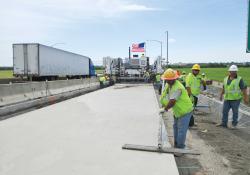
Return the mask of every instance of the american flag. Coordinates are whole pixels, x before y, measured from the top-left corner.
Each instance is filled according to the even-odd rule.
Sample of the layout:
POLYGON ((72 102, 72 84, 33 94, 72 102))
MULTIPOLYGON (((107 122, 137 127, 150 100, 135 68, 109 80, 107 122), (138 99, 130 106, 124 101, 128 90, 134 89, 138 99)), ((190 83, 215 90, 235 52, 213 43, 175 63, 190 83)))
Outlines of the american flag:
POLYGON ((138 44, 132 44, 132 52, 145 52, 144 45, 145 47, 145 43, 140 43, 138 44))

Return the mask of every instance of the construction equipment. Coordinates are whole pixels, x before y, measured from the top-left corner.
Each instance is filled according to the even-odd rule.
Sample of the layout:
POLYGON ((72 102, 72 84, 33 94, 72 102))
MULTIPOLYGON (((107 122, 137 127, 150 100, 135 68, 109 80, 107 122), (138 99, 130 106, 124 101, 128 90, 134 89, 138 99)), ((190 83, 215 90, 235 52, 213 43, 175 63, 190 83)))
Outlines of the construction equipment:
POLYGON ((105 74, 110 75, 116 76, 118 82, 121 81, 129 81, 140 82, 145 80, 144 75, 145 72, 149 70, 149 59, 143 56, 141 57, 125 58, 125 60, 118 58, 104 57, 103 60, 103 65, 105 69, 105 74))

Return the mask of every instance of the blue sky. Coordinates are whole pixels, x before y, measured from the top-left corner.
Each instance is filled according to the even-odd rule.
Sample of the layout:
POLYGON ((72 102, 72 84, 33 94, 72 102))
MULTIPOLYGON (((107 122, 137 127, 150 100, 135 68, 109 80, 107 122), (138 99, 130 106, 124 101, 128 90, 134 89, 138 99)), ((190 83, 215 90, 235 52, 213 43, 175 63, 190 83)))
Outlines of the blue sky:
MULTIPOLYGON (((102 63, 103 56, 120 57, 124 58, 128 56, 128 47, 134 43, 143 42, 147 40, 158 40, 163 41, 163 57, 166 57, 166 38, 165 31, 169 30, 169 60, 171 63, 184 62, 217 62, 250 61, 250 54, 246 54, 247 8, 247 0, 52 0, 12 0, 8 1, 3 1, 0 10, 0 66, 12 66, 12 43, 36 42, 47 45, 53 45, 58 42, 54 47, 91 57, 94 63, 98 65, 102 63)), ((160 53, 160 47, 159 43, 153 42, 147 42, 147 54, 153 61, 160 53)))

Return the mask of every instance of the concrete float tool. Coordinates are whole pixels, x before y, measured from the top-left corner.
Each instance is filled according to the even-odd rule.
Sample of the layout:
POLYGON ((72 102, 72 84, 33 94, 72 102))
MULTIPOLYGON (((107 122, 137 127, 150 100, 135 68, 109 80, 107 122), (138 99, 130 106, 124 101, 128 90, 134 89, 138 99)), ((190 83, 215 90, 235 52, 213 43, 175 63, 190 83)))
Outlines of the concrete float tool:
POLYGON ((124 144, 122 147, 122 149, 132 150, 139 151, 153 152, 162 153, 170 153, 174 154, 177 153, 188 154, 195 155, 199 155, 201 154, 197 151, 188 149, 168 148, 163 146, 162 135, 162 120, 160 117, 160 123, 158 137, 158 145, 156 146, 141 145, 129 144, 124 144))
MULTIPOLYGON (((158 140, 158 145, 156 146, 141 145, 129 144, 124 144, 122 147, 122 149, 132 150, 141 151, 151 152, 164 153, 170 153, 174 154, 177 153, 186 154, 199 155, 201 154, 197 151, 188 149, 181 149, 169 147, 164 147, 163 144, 162 126, 163 124, 165 128, 165 126, 163 120, 163 113, 161 113, 159 117, 159 123, 158 140)), ((163 84, 162 91, 163 91, 165 82, 163 80, 163 84)))

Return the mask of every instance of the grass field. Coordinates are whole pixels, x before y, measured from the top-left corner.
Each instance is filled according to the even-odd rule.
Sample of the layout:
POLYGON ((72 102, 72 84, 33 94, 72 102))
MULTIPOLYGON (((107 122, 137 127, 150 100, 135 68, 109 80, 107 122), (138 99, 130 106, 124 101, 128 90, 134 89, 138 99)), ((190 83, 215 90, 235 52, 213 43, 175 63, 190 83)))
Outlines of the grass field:
MULTIPOLYGON (((200 72, 200 74, 204 72, 206 75, 208 79, 214 80, 222 82, 224 78, 224 77, 228 75, 228 68, 202 68, 200 72)), ((248 86, 250 86, 250 68, 239 68, 239 69, 238 75, 240 75, 248 86)), ((191 72, 191 68, 183 68, 178 70, 184 70, 188 73, 191 72)))
MULTIPOLYGON (((228 74, 228 68, 202 68, 200 73, 205 72, 208 78, 209 79, 219 81, 223 81, 224 77, 228 74)), ((244 80, 247 84, 249 87, 250 85, 250 68, 239 68, 239 72, 238 73, 244 80)), ((13 78, 13 74, 12 70, 0 70, 0 79, 5 78, 13 78)), ((191 72, 191 68, 181 68, 178 70, 185 70, 187 73, 191 72)), ((96 70, 96 73, 103 73, 103 70, 96 70)))
POLYGON ((96 74, 103 74, 104 70, 102 69, 98 69, 94 71, 96 71, 96 74))
POLYGON ((11 70, 0 70, 0 79, 7 78, 13 78, 13 71, 11 70))
MULTIPOLYGON (((13 71, 11 70, 0 70, 0 79, 9 78, 13 78, 13 71)), ((104 70, 96 70, 97 75, 98 74, 102 74, 104 70)))

